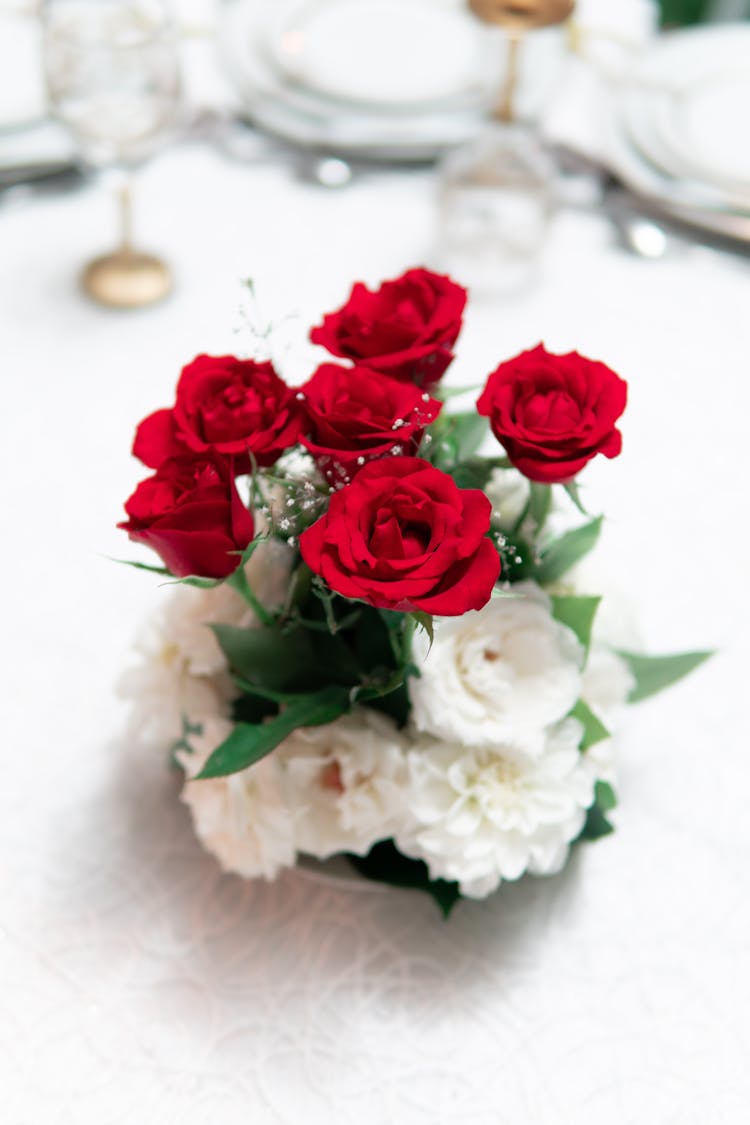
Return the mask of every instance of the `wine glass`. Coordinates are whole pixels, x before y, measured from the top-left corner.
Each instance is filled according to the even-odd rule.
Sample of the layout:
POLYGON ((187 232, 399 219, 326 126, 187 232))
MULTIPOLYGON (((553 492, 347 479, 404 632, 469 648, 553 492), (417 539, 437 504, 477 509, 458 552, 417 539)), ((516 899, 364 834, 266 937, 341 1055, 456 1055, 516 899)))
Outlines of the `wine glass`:
POLYGON ((84 160, 95 167, 112 171, 119 183, 120 239, 117 249, 88 263, 81 281, 87 294, 100 303, 117 307, 135 307, 161 300, 171 289, 171 272, 163 260, 135 249, 132 239, 131 182, 133 171, 156 150, 174 124, 181 91, 176 36, 165 5, 158 0, 46 0, 42 8, 44 69, 49 99, 55 113, 75 137, 84 160))
POLYGON ((443 253, 448 269, 460 273, 474 289, 499 290, 518 288, 534 276, 552 210, 555 167, 534 129, 518 119, 515 106, 519 72, 519 57, 523 40, 528 31, 564 22, 574 12, 575 0, 467 0, 468 8, 481 22, 505 31, 506 63, 499 94, 492 111, 492 123, 476 140, 450 155, 443 164, 441 180, 441 202, 443 253))

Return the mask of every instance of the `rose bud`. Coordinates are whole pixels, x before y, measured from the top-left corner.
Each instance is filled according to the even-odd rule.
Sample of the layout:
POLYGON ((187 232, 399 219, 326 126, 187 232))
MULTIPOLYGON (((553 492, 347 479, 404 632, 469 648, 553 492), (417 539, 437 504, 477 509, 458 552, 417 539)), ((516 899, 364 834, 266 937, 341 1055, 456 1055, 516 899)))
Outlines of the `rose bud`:
POLYGON ((373 293, 361 283, 355 284, 348 300, 341 309, 324 317, 322 324, 312 330, 310 338, 333 354, 344 357, 395 378, 428 388, 438 382, 453 359, 452 348, 460 332, 467 295, 465 290, 447 277, 422 269, 411 269, 397 279, 385 282, 373 293))
POLYGON ((195 576, 223 579, 239 566, 240 554, 254 536, 253 517, 239 498, 230 465, 218 458, 194 458, 182 457, 166 461, 154 475, 140 483, 125 505, 128 520, 117 525, 127 532, 131 540, 143 543, 155 550, 171 573, 178 577, 195 576))
POLYGON ((559 355, 548 353, 542 344, 499 366, 490 376, 477 404, 478 413, 489 418, 492 431, 503 446, 512 464, 531 480, 544 483, 570 481, 598 452, 611 459, 621 452, 622 438, 615 425, 626 406, 627 384, 604 364, 584 357, 575 352, 559 355))
POLYGON ((328 511, 299 537, 303 561, 336 592, 379 608, 454 616, 486 605, 499 574, 500 560, 493 543, 486 536, 490 525, 491 503, 480 490, 460 490, 451 477, 418 458, 393 456, 366 464, 350 484, 331 495, 328 511))
POLYGON ((442 404, 412 384, 398 381, 362 367, 348 368, 333 364, 323 364, 302 388, 299 406, 302 417, 300 442, 313 456, 321 472, 332 482, 347 482, 369 461, 396 451, 407 454, 416 454, 425 428, 438 417, 442 404))
POLYGON ((176 402, 172 408, 156 411, 139 424, 133 447, 133 454, 151 468, 157 468, 167 459, 181 455, 213 453, 234 457, 237 471, 248 471, 252 461, 261 466, 272 465, 286 449, 295 444, 298 431, 298 422, 294 408, 294 393, 276 373, 271 363, 237 359, 231 356, 218 357, 200 355, 183 369, 177 387, 176 402))

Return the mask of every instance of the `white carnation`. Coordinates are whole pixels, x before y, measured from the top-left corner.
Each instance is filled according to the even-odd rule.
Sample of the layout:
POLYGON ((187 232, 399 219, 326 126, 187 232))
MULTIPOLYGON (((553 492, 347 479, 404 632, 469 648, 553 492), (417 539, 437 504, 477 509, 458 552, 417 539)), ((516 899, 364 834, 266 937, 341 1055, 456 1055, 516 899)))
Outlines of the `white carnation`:
MULTIPOLYGON (((615 730, 635 681, 626 663, 609 648, 595 643, 591 647, 583 678, 582 698, 612 734, 615 730)), ((614 783, 616 779, 616 740, 610 737, 594 744, 584 752, 583 758, 595 779, 614 783)))
POLYGON ((495 468, 491 473, 484 490, 492 505, 492 518, 493 524, 503 530, 509 530, 515 526, 526 508, 530 497, 530 481, 516 469, 495 468))
MULTIPOLYGON (((230 704, 236 693, 225 658, 210 626, 219 623, 248 628, 258 627, 259 622, 253 611, 236 591, 226 583, 205 589, 179 584, 148 625, 137 645, 140 661, 123 675, 118 686, 121 695, 135 701, 130 727, 163 746, 181 736, 184 717, 196 722, 214 716, 229 717, 230 704)), ((293 552, 286 544, 270 539, 258 545, 245 568, 249 582, 260 603, 270 609, 278 607, 286 595, 293 552)))
POLYGON ((393 720, 364 708, 327 725, 296 730, 274 751, 284 772, 289 805, 296 810, 296 840, 298 849, 321 859, 342 851, 366 854, 376 841, 393 835, 403 824, 406 771, 405 744, 393 720))
MULTIPOLYGON (((276 755, 272 753, 247 769, 226 777, 203 780, 187 780, 181 797, 191 810, 195 830, 206 849, 214 855, 224 870, 249 878, 258 877, 273 879, 281 869, 295 864, 294 815, 285 798, 283 773, 276 755)), ((180 752, 177 756, 191 779, 198 774, 213 751, 233 730, 232 724, 220 719, 208 719, 203 722, 203 733, 189 738, 194 753, 180 752)))
POLYGON ((635 684, 634 678, 627 664, 617 654, 607 647, 592 643, 583 676, 583 684, 582 695, 584 700, 610 731, 616 726, 623 712, 629 695, 635 684))
POLYGON ((415 637, 415 654, 421 675, 408 680, 413 722, 418 730, 466 746, 510 744, 530 754, 540 753, 545 744, 545 729, 568 714, 581 695, 583 650, 574 633, 552 617, 549 598, 532 581, 515 584, 511 596, 490 601, 482 610, 436 622, 432 649, 422 634, 415 637))
POLYGON ((585 821, 585 810, 592 804, 594 780, 578 751, 583 727, 575 720, 568 718, 548 732, 542 753, 534 759, 506 745, 474 747, 422 738, 407 755, 408 775, 407 801, 413 826, 397 836, 397 847, 407 855, 425 860, 431 877, 458 882, 462 895, 481 899, 495 890, 503 879, 514 880, 527 871, 536 874, 552 874, 564 866, 570 842, 578 836, 585 821))

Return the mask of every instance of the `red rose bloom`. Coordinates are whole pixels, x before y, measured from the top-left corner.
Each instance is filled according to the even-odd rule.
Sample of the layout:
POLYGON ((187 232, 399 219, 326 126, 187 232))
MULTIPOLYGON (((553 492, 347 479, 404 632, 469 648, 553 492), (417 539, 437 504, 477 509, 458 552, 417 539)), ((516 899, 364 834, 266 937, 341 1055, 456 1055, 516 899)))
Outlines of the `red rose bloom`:
POLYGON ((246 471, 250 464, 249 451, 259 466, 273 465, 281 453, 297 441, 298 423, 294 409, 294 393, 277 375, 271 363, 237 359, 231 356, 216 357, 200 355, 181 372, 174 408, 157 411, 139 424, 132 451, 148 467, 157 468, 167 459, 192 453, 199 454, 214 452, 235 458, 239 471, 246 471))
POLYGON ((489 418, 492 430, 516 468, 533 481, 546 483, 563 482, 571 479, 599 452, 612 459, 620 453, 623 439, 614 425, 626 406, 627 384, 605 365, 588 359, 575 352, 563 355, 550 354, 540 345, 500 365, 491 375, 477 403, 478 412, 489 418))
POLYGON ((347 303, 335 313, 325 316, 322 324, 312 330, 310 339, 333 353, 398 379, 429 388, 439 380, 453 359, 452 349, 461 328, 463 312, 467 297, 466 291, 447 277, 422 269, 412 269, 395 280, 384 282, 377 291, 371 292, 361 283, 355 284, 347 303))
POLYGON ((195 576, 222 578, 233 572, 239 564, 239 555, 253 538, 254 530, 253 518, 238 495, 230 466, 221 460, 184 458, 166 461, 153 476, 140 483, 124 506, 129 519, 117 526, 127 531, 131 540, 144 543, 158 553, 167 568, 177 577, 195 576))
POLYGON ((349 598, 359 599, 379 608, 457 616, 486 604, 500 572, 499 554, 486 534, 490 525, 491 504, 480 490, 460 490, 449 476, 417 457, 387 457, 365 465, 350 484, 332 495, 327 512, 300 536, 300 548, 304 562, 334 590, 349 598))
POLYGON ((345 482, 352 478, 365 462, 389 454, 393 449, 400 453, 416 453, 425 428, 438 417, 442 404, 412 384, 403 383, 362 367, 347 368, 332 364, 323 364, 300 390, 304 397, 298 402, 302 418, 300 441, 313 455, 320 470, 333 482, 345 482))

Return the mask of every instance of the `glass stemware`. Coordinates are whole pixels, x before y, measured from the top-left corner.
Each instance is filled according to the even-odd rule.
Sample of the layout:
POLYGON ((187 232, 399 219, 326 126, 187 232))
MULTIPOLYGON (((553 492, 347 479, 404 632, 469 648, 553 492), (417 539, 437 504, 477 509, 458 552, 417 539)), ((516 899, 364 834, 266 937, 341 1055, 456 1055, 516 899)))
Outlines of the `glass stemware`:
POLYGON ((519 76, 519 60, 523 39, 529 31, 565 21, 574 12, 575 0, 467 0, 470 11, 485 23, 505 31, 506 65, 498 96, 492 112, 492 123, 475 141, 450 155, 442 165, 441 198, 443 250, 447 267, 458 272, 475 288, 489 290, 515 289, 533 277, 546 234, 553 203, 554 165, 533 128, 518 120, 515 103, 519 76))
POLYGON ((119 183, 120 239, 117 249, 87 264, 81 281, 86 292, 98 302, 119 307, 136 307, 162 299, 171 288, 170 268, 160 259, 137 250, 132 243, 131 202, 131 178, 134 170, 155 152, 175 121, 180 91, 179 67, 176 40, 166 7, 158 0, 46 0, 42 10, 44 68, 49 100, 57 117, 68 127, 78 143, 83 158, 96 168, 113 171, 119 183))

